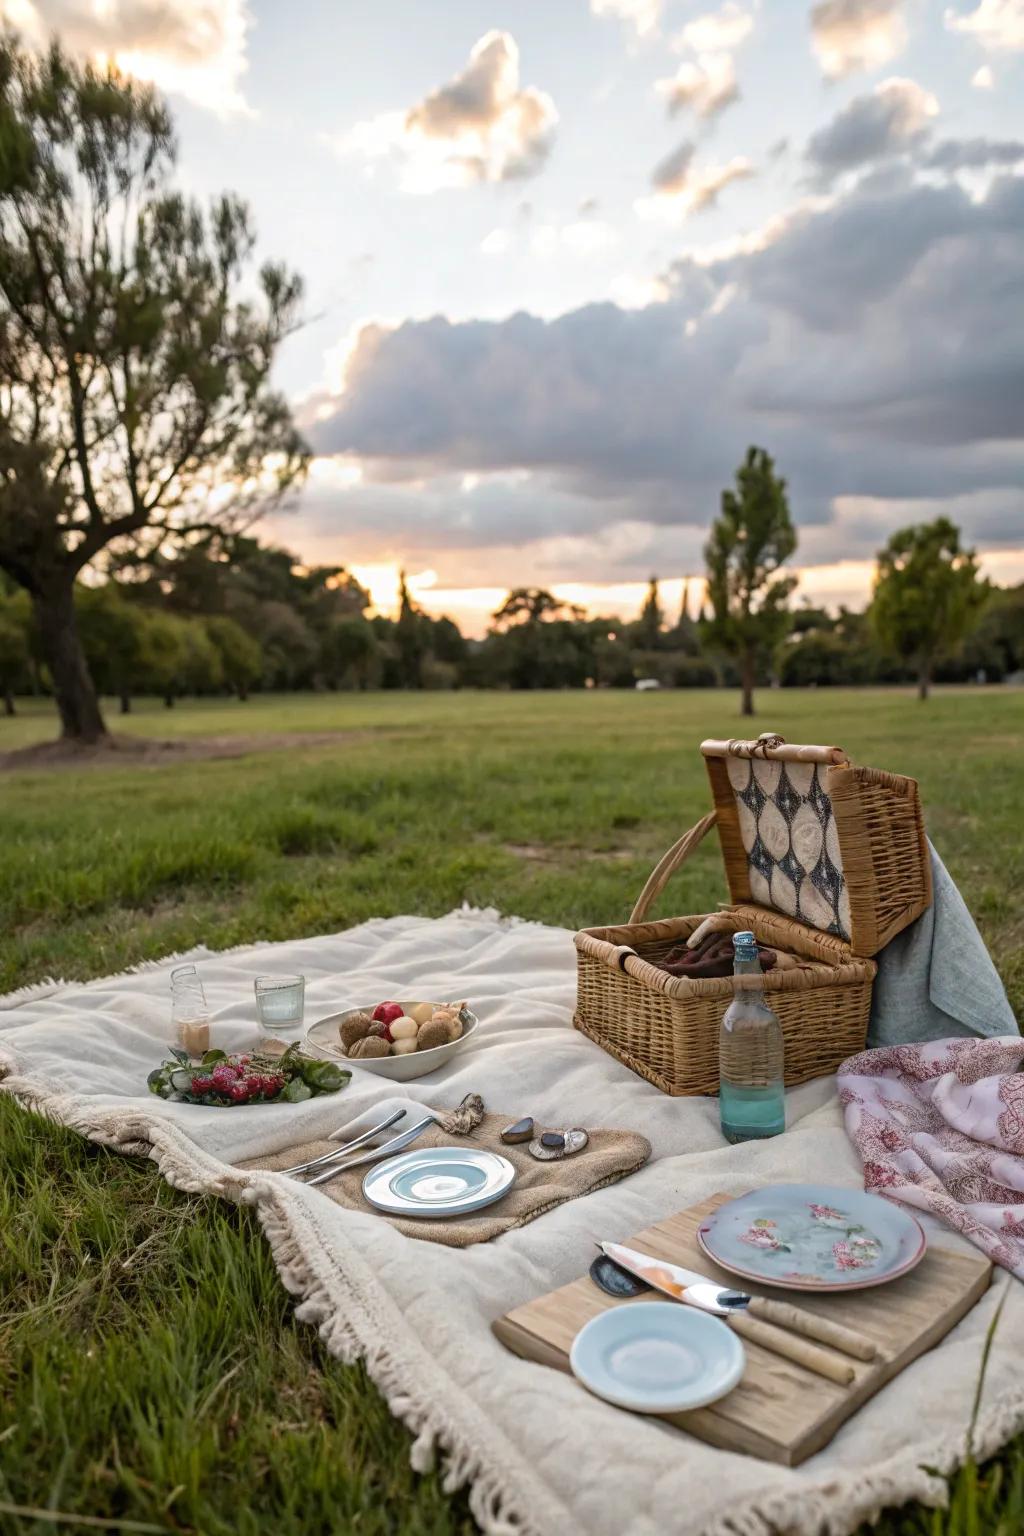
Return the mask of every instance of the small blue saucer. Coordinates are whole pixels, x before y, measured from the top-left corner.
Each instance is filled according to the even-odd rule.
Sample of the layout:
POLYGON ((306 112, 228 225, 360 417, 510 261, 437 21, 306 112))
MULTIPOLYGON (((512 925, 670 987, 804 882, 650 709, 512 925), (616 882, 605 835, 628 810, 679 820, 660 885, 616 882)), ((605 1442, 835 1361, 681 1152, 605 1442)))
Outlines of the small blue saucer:
POLYGON ((742 1378, 746 1355, 739 1339, 724 1322, 709 1314, 675 1302, 644 1301, 620 1305, 606 1310, 585 1324, 572 1343, 570 1358, 571 1371, 589 1391, 617 1406, 639 1412, 658 1414, 681 1412, 707 1405, 728 1394, 742 1378))

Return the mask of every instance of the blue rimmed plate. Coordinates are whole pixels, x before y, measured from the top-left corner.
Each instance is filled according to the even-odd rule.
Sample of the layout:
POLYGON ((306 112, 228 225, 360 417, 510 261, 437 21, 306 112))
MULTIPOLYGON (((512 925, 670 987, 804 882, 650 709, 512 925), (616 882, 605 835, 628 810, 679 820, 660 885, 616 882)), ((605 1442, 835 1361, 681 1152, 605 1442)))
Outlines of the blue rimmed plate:
POLYGON ((489 1151, 450 1147, 417 1150, 397 1155, 374 1167, 365 1175, 362 1188, 366 1199, 377 1208, 390 1214, 434 1219, 463 1215, 480 1209, 501 1198, 515 1181, 515 1167, 503 1156, 489 1151))
POLYGON ((880 1197, 861 1190, 817 1185, 790 1184, 764 1187, 720 1206, 698 1229, 698 1242, 711 1259, 729 1272, 788 1290, 841 1291, 871 1287, 897 1278, 917 1266, 928 1246, 922 1227, 908 1211, 880 1197))
POLYGON ((590 1320, 577 1334, 570 1350, 570 1365, 574 1375, 594 1394, 624 1409, 655 1414, 680 1412, 704 1406, 726 1395, 741 1379, 745 1365, 744 1347, 728 1326, 716 1317, 679 1303, 647 1301, 614 1306, 590 1320))

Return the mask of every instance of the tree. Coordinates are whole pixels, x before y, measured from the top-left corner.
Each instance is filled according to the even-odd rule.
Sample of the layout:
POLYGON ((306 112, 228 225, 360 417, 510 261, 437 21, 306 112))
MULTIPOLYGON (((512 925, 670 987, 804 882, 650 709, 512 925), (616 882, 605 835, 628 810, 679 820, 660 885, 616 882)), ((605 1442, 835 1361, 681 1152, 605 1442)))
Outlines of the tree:
POLYGON ((262 652, 258 642, 230 617, 214 615, 205 621, 206 634, 219 656, 224 682, 235 693, 241 702, 246 702, 251 688, 260 678, 262 670, 262 652))
POLYGON ((238 530, 280 502, 306 466, 306 452, 283 398, 269 387, 270 370, 278 345, 295 324, 302 285, 279 265, 265 265, 254 281, 249 270, 254 238, 247 207, 231 194, 216 198, 207 212, 170 187, 176 149, 168 110, 151 87, 71 61, 57 45, 38 58, 9 35, 0 39, 0 566, 30 595, 66 738, 92 742, 106 733, 76 623, 75 582, 83 569, 130 547, 145 557, 206 530, 238 530))
POLYGON ((12 718, 16 712, 14 698, 15 692, 23 686, 28 676, 30 661, 30 649, 25 618, 15 601, 0 600, 0 695, 3 701, 5 715, 12 718))
POLYGON ((872 626, 881 644, 891 653, 913 664, 918 683, 918 698, 927 700, 936 661, 956 650, 975 623, 988 594, 988 584, 979 579, 975 553, 961 548, 959 529, 948 519, 942 516, 931 523, 910 526, 894 533, 879 556, 870 614, 872 626))
POLYGON ((361 617, 350 616, 339 619, 327 629, 321 642, 321 663, 325 677, 332 687, 341 687, 354 683, 361 691, 368 688, 379 666, 379 646, 373 627, 361 617))
POLYGON ((651 650, 657 649, 661 643, 664 617, 659 598, 658 577, 650 576, 648 590, 639 618, 633 627, 635 640, 638 645, 651 650))
POLYGON ((535 588, 518 588, 510 590, 501 607, 493 614, 494 627, 499 629, 523 622, 536 623, 560 617, 566 611, 566 605, 545 589, 535 588))
POLYGON ((705 550, 708 595, 713 616, 703 621, 706 637, 738 665, 742 691, 742 713, 746 716, 754 714, 753 692, 759 660, 770 655, 789 627, 790 617, 786 604, 798 578, 775 574, 796 549, 797 537, 789 510, 785 480, 776 475, 773 459, 765 450, 751 446, 736 475, 736 488, 723 490, 720 516, 713 525, 705 550))
POLYGON ((118 696, 122 715, 130 712, 132 695, 144 686, 146 613, 139 605, 127 602, 116 583, 109 582, 101 586, 82 590, 78 602, 78 626, 91 677, 100 691, 118 696))
POLYGON ((404 569, 400 574, 400 606, 398 619, 394 627, 394 637, 397 654, 401 687, 422 688, 422 666, 427 647, 427 638, 424 625, 424 617, 416 607, 407 586, 404 569))

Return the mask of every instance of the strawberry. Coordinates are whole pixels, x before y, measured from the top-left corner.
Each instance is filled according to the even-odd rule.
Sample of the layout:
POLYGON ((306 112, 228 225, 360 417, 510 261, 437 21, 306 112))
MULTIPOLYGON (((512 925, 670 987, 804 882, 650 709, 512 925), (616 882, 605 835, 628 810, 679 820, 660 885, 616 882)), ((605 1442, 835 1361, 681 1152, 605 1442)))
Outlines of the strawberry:
POLYGON ((191 1084, 191 1089, 194 1094, 201 1095, 211 1092, 214 1087, 213 1079, 210 1075, 202 1074, 192 1075, 191 1084))
POLYGON ((227 1091, 229 1096, 233 1102, 240 1103, 246 1102, 250 1097, 250 1093, 249 1088, 246 1082, 241 1080, 236 1080, 227 1091))
POLYGON ((228 1063, 220 1063, 214 1069, 211 1075, 212 1086, 219 1092, 228 1092, 238 1080, 239 1074, 236 1068, 228 1063))

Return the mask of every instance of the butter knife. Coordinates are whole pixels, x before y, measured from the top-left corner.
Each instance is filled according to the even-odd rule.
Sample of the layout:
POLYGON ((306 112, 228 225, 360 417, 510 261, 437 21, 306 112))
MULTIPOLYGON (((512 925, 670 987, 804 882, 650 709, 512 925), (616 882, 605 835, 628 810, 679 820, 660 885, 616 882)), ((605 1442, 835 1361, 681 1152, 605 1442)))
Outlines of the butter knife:
POLYGON ((842 1385, 854 1380, 854 1368, 804 1340, 815 1340, 862 1361, 874 1359, 878 1348, 868 1337, 833 1321, 785 1303, 760 1298, 720 1285, 697 1272, 617 1244, 604 1242, 599 1245, 608 1258, 664 1294, 727 1319, 741 1335, 842 1385))

